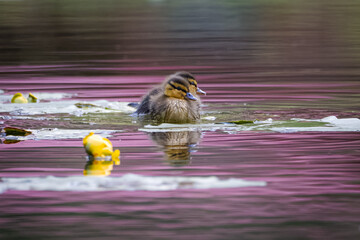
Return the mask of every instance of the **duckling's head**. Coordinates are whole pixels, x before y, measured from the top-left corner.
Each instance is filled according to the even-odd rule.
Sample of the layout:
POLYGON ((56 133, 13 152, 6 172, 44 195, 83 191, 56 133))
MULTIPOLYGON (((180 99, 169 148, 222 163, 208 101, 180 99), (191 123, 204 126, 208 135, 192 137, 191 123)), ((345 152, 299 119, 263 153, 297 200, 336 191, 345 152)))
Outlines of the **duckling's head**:
POLYGON ((206 92, 200 89, 198 86, 197 82, 195 78, 191 73, 184 71, 179 71, 181 72, 177 72, 173 75, 178 76, 179 76, 185 79, 189 82, 190 86, 190 92, 193 94, 206 95, 206 92))
POLYGON ((167 97, 171 97, 173 98, 189 100, 196 101, 197 99, 190 91, 190 86, 189 82, 185 79, 181 77, 177 76, 170 76, 165 85, 165 89, 164 93, 167 97))

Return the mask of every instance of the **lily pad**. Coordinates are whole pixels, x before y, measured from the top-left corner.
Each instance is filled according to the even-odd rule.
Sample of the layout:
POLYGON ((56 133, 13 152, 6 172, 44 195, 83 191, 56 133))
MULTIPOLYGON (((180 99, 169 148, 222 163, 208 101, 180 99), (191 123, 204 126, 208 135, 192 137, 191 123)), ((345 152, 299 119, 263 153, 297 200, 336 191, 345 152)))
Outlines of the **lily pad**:
POLYGON ((15 140, 5 139, 7 140, 3 141, 3 144, 14 144, 20 142, 22 141, 20 140, 15 140))
POLYGON ((254 122, 255 121, 247 120, 240 120, 236 121, 229 121, 229 123, 233 123, 238 125, 245 124, 253 124, 254 122))
POLYGON ((75 106, 79 108, 92 108, 96 107, 94 108, 99 108, 99 106, 89 103, 76 103, 75 106))
POLYGON ((26 136, 32 134, 32 132, 30 131, 18 128, 10 127, 5 127, 4 130, 6 135, 21 136, 26 136))

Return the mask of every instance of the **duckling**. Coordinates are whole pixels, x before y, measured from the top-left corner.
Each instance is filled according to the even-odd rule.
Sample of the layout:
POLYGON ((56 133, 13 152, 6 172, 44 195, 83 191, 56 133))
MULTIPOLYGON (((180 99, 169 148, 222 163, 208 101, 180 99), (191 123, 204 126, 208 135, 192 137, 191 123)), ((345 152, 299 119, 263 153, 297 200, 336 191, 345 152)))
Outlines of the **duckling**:
POLYGON ((90 134, 86 136, 83 140, 83 144, 88 155, 89 155, 94 158, 104 158, 108 156, 111 156, 113 161, 117 161, 119 159, 120 151, 118 150, 113 151, 113 147, 111 142, 106 138, 104 138, 91 132, 90 134))
MULTIPOLYGON (((190 92, 193 96, 197 97, 197 100, 198 101, 192 102, 192 106, 200 108, 200 106, 201 102, 199 96, 198 98, 196 94, 202 95, 206 95, 206 92, 205 92, 198 87, 197 82, 192 74, 188 72, 184 71, 179 71, 181 72, 177 72, 171 76, 177 76, 181 77, 185 79, 189 82, 190 86, 190 92)), ((139 114, 149 114, 150 110, 150 108, 149 101, 151 96, 154 96, 162 92, 162 89, 167 82, 168 77, 161 86, 158 86, 152 89, 142 100, 137 109, 136 113, 139 114)))
POLYGON ((183 123, 194 122, 200 119, 200 113, 199 108, 191 105, 191 101, 197 101, 197 98, 193 96, 190 92, 190 85, 188 81, 178 76, 170 76, 163 87, 162 92, 156 95, 149 95, 149 114, 152 120, 155 120, 159 122, 178 123, 183 123))
POLYGON ((153 96, 155 96, 162 92, 162 86, 158 86, 158 87, 153 88, 148 94, 144 96, 141 102, 137 108, 136 113, 137 114, 149 114, 150 112, 150 98, 153 96))
POLYGON ((28 103, 28 100, 24 97, 22 93, 16 93, 11 100, 11 103, 28 103))

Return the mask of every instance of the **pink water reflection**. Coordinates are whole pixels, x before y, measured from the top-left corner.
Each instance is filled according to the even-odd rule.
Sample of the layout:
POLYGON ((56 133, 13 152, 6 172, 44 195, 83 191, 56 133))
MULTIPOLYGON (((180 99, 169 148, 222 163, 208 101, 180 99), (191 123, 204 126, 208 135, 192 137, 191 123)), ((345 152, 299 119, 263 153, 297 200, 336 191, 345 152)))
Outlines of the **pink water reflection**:
MULTIPOLYGON (((193 1, 90 1, 85 4, 74 1, 50 1, 30 2, 2 1, 0 9, 1 21, 0 88, 9 96, 15 92, 72 93, 75 100, 101 100, 138 102, 151 86, 161 83, 165 76, 179 70, 188 70, 196 75, 200 87, 209 94, 201 99, 209 112, 227 111, 235 118, 243 118, 242 111, 246 103, 256 109, 261 118, 274 117, 285 119, 299 117, 317 119, 331 115, 359 117, 359 70, 358 1, 193 1)), ((56 192, 50 191, 9 191, 0 195, 0 239, 46 238, 67 239, 270 239, 359 239, 359 186, 360 158, 358 133, 297 133, 289 134, 246 132, 231 134, 208 131, 191 154, 191 160, 181 167, 175 167, 165 161, 163 149, 132 125, 129 132, 119 133, 110 138, 116 148, 121 149, 121 165, 113 167, 112 176, 120 176, 130 172, 150 176, 212 176, 266 181, 268 186, 229 189, 161 191, 56 192)), ((82 174, 86 160, 80 138, 67 140, 30 140, 10 145, 0 144, 0 177, 57 176, 64 177, 82 174)), ((6 123, 28 127, 51 124, 40 121, 11 120, 6 123)), ((75 123, 65 120, 67 127, 92 128, 84 123, 75 123)))
MULTIPOLYGON (((195 73, 199 84, 208 94, 203 97, 203 102, 220 102, 245 102, 249 103, 254 102, 263 102, 267 103, 268 100, 279 101, 285 101, 306 105, 307 101, 317 102, 322 100, 342 98, 347 95, 352 96, 360 86, 357 82, 349 81, 335 82, 331 81, 319 83, 310 81, 298 81, 293 83, 289 83, 286 78, 275 80, 267 80, 259 76, 255 76, 251 73, 235 74, 231 73, 213 74, 196 74, 196 72, 211 67, 203 66, 204 67, 196 66, 195 73)), ((73 77, 56 77, 52 76, 48 77, 39 77, 27 76, 4 78, 0 78, 1 87, 8 94, 31 91, 42 92, 64 92, 74 94, 73 98, 78 99, 87 100, 108 99, 112 101, 128 101, 133 102, 140 101, 141 97, 153 86, 159 84, 164 80, 166 76, 180 70, 186 70, 191 71, 192 68, 188 66, 176 67, 162 68, 163 74, 150 74, 134 76, 93 76, 85 77, 81 76, 73 77)))

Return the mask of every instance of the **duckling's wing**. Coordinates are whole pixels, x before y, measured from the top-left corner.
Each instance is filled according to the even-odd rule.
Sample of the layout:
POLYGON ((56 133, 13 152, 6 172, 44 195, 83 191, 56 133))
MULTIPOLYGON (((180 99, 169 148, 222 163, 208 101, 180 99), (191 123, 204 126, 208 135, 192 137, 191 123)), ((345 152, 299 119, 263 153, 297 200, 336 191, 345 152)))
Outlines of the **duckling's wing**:
POLYGON ((137 109, 136 113, 139 114, 149 114, 150 112, 150 98, 157 95, 162 92, 162 91, 161 87, 157 87, 153 89, 142 99, 142 100, 137 109))
POLYGON ((149 104, 150 96, 148 95, 146 95, 141 102, 138 107, 136 111, 137 114, 148 114, 149 112, 149 104))

